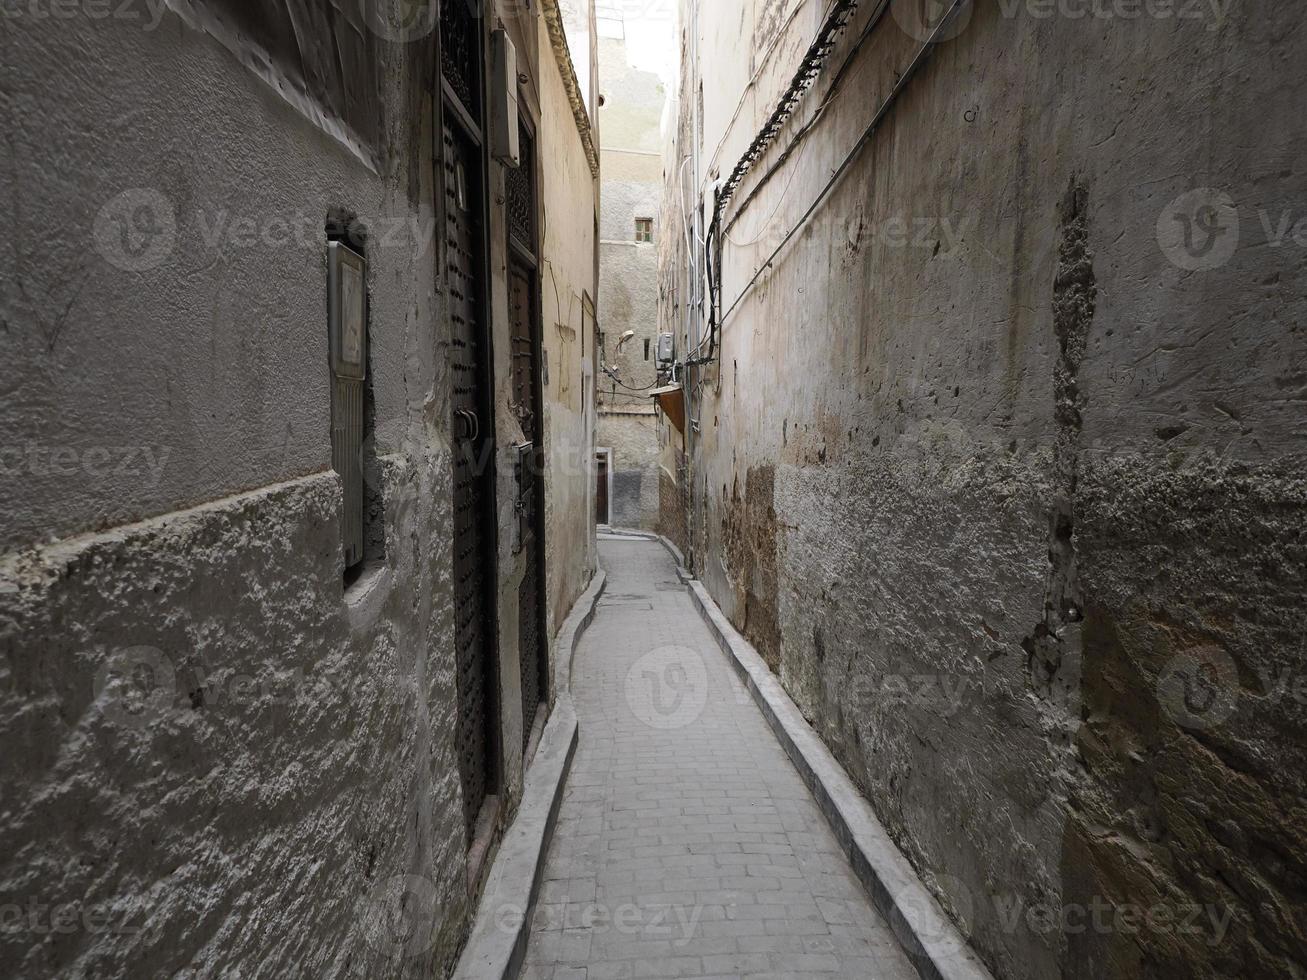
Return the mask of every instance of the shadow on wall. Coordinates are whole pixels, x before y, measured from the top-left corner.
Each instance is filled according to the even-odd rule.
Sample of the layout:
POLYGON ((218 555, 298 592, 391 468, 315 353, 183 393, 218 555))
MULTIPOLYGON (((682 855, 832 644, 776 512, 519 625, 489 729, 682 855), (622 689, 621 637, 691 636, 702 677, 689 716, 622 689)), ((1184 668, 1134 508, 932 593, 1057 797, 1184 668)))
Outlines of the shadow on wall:
POLYGON ((610 503, 610 524, 619 527, 640 527, 642 518, 641 509, 641 497, 645 474, 642 470, 623 470, 612 473, 612 493, 610 503))

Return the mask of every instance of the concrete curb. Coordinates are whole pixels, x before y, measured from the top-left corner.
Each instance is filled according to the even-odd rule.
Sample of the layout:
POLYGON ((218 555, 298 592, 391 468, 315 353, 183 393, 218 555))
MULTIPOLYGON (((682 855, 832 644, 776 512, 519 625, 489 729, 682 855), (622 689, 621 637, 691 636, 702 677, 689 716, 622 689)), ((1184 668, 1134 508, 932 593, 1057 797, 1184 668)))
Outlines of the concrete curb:
POLYGON ((522 802, 498 849, 487 878, 469 939, 453 976, 462 980, 511 980, 519 975, 526 954, 534 908, 539 894, 544 863, 579 738, 579 727, 570 692, 571 665, 579 639, 594 618, 596 604, 606 585, 606 575, 600 568, 568 615, 556 638, 554 673, 556 700, 524 779, 522 802))
POLYGON ((600 533, 599 537, 613 539, 633 538, 658 541, 672 555, 678 567, 678 571, 682 570, 685 563, 683 555, 679 548, 669 539, 659 533, 635 529, 610 528, 609 530, 600 533))
POLYGON ((684 569, 685 564, 685 560, 681 551, 671 540, 660 534, 654 534, 653 537, 661 543, 664 547, 671 554, 675 561, 679 572, 684 569))
POLYGON ((735 630, 700 581, 691 579, 686 584, 700 613, 815 798, 868 895, 889 924, 923 980, 993 980, 992 976, 929 892, 845 772, 802 715, 758 652, 735 630))
POLYGON ((557 700, 561 701, 564 697, 571 703, 571 676, 576 647, 581 636, 593 621, 598 601, 606 587, 606 572, 600 567, 596 571, 588 588, 573 606, 558 633, 555 644, 555 651, 565 651, 565 655, 556 653, 554 668, 554 681, 557 700))

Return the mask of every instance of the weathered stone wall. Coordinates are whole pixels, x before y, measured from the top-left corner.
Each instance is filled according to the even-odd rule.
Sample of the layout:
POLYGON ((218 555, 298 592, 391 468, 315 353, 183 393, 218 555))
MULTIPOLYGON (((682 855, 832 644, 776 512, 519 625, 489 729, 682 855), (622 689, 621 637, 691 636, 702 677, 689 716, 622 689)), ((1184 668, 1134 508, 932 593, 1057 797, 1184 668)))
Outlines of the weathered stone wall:
POLYGON ((342 601, 339 550, 329 543, 339 523, 340 483, 330 472, 127 527, 9 556, 4 561, 4 686, 0 701, 4 743, 3 908, 0 963, 6 976, 162 976, 188 967, 204 975, 262 971, 323 976, 440 975, 453 965, 469 912, 458 768, 454 756, 455 694, 447 551, 435 536, 449 519, 445 459, 437 455, 423 471, 400 463, 387 468, 385 496, 402 510, 389 542, 393 564, 365 598, 342 601), (389 910, 402 900, 412 909, 410 928, 394 928, 389 910), (404 545, 407 533, 431 542, 424 554, 404 545))
MULTIPOLYGON (((5 15, 2 165, 14 192, 0 198, 5 225, 1 344, 9 381, 0 420, 5 510, 0 546, 0 974, 7 976, 274 975, 433 977, 453 967, 473 908, 455 745, 448 330, 438 249, 432 97, 434 21, 397 27, 341 5, 297 32, 276 30, 303 12, 280 4, 214 3, 160 6, 160 19, 94 16, 88 7, 45 18, 5 15), (324 228, 330 215, 348 215, 367 228, 371 397, 368 487, 385 556, 346 589, 340 543, 341 484, 331 467, 324 228)), ((550 480, 551 616, 582 588, 594 560, 586 479, 550 480)), ((520 702, 504 697, 503 826, 520 791, 520 702)), ((594 187, 588 179, 546 189, 553 204, 593 225, 594 187)), ((594 246, 569 236, 564 287, 594 289, 594 246)), ((584 408, 547 418, 549 441, 580 446, 594 434, 584 408)), ((572 116, 543 127, 543 159, 583 154, 572 116)), ((533 90, 542 75, 534 19, 513 29, 533 90)), ((514 527, 500 516, 501 555, 514 527)), ((496 371, 500 402, 509 374, 496 371)))
MULTIPOLYGON (((1294 11, 1231 6, 1073 19, 1060 6, 977 4, 906 85, 848 173, 724 322, 719 358, 696 401, 690 527, 697 572, 737 625, 753 640, 990 966, 1002 977, 1294 976, 1307 965, 1301 779, 1307 735, 1302 688, 1307 509, 1302 261, 1303 178, 1289 161, 1307 149, 1297 118, 1303 83, 1276 68, 1307 52, 1307 31, 1294 11)), ((733 227, 722 254, 727 308, 816 198, 915 56, 922 36, 894 5, 858 50, 824 117, 733 227)), ((789 79, 826 6, 808 3, 771 49, 782 19, 698 4, 704 78, 701 186, 731 170, 789 79)), ((737 209, 818 105, 867 21, 861 9, 811 94, 736 197, 737 209)), ((682 92, 677 160, 689 153, 697 77, 682 92)), ((665 276, 684 258, 667 254, 665 276)))
MULTIPOLYGON (((688 530, 686 524, 688 508, 688 498, 685 492, 685 477, 683 461, 681 465, 670 468, 660 465, 658 472, 659 478, 659 519, 654 529, 676 545, 684 555, 688 546, 688 530)), ((683 459, 683 454, 676 454, 683 459)))

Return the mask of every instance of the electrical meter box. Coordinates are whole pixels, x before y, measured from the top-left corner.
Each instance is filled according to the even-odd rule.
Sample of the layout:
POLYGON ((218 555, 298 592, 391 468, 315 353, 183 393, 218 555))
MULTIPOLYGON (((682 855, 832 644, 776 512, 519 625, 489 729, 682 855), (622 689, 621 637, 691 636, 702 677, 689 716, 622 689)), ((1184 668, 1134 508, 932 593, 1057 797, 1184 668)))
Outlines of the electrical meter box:
POLYGON ((328 244, 329 256, 329 321, 332 371, 337 377, 363 381, 366 375, 366 260, 342 242, 334 241, 328 244))
POLYGON ((492 151, 495 158, 508 167, 517 168, 521 162, 517 56, 515 48, 506 31, 500 28, 492 33, 492 67, 491 90, 493 99, 492 142, 492 151))
POLYGON ((669 365, 673 362, 674 356, 674 335, 668 332, 658 334, 656 354, 657 363, 661 366, 669 365))
POLYGON ((364 483, 363 464, 364 416, 364 384, 367 360, 367 321, 366 260, 342 242, 328 242, 328 306, 330 365, 332 374, 331 439, 333 468, 341 477, 344 493, 342 516, 342 537, 345 569, 359 565, 364 556, 364 483))

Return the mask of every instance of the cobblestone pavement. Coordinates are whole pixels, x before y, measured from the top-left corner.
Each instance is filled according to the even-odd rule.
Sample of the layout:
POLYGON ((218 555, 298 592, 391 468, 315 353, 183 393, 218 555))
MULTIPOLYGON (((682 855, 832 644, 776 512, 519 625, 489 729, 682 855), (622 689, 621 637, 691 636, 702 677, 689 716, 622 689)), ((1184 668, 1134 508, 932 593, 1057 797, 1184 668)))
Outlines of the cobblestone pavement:
POLYGON ((523 974, 531 979, 594 980, 647 977, 779 977, 916 978, 890 929, 866 899, 811 796, 695 610, 665 549, 655 541, 601 539, 600 549, 609 582, 595 619, 576 650, 572 691, 580 723, 580 741, 550 853, 523 974))

